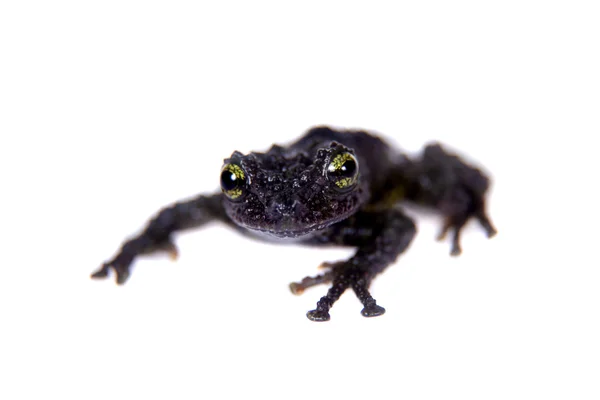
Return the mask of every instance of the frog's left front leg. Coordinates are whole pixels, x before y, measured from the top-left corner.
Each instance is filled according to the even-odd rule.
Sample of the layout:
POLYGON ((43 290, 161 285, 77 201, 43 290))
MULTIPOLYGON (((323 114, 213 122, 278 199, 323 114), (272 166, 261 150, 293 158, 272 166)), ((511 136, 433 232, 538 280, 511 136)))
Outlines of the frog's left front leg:
POLYGON ((408 247, 416 232, 415 223, 401 211, 396 209, 375 212, 361 212, 321 232, 314 241, 318 243, 329 243, 354 246, 358 247, 354 256, 347 260, 329 264, 330 271, 316 278, 305 278, 302 282, 291 285, 292 291, 296 288, 303 289, 316 284, 332 281, 331 286, 326 295, 319 300, 315 309, 306 313, 309 319, 315 321, 326 321, 330 319, 329 310, 347 288, 351 287, 364 307, 361 312, 364 317, 378 316, 385 312, 384 308, 376 304, 376 300, 370 294, 368 289, 372 279, 394 261, 408 247))

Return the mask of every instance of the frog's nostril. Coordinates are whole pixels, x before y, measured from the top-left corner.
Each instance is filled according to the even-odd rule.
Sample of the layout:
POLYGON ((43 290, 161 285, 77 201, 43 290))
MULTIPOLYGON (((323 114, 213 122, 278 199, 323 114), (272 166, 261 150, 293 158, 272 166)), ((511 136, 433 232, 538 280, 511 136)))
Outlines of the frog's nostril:
POLYGON ((301 216, 305 213, 307 209, 305 205, 294 196, 283 196, 274 199, 268 204, 267 211, 271 217, 275 219, 292 217, 292 219, 296 219, 295 217, 301 216))
POLYGON ((284 200, 279 198, 275 198, 270 201, 267 206, 267 212, 270 217, 274 219, 278 219, 287 214, 289 208, 286 204, 284 200))
POLYGON ((308 209, 304 203, 298 200, 295 200, 292 205, 293 213, 296 216, 302 216, 306 214, 308 210, 308 209))

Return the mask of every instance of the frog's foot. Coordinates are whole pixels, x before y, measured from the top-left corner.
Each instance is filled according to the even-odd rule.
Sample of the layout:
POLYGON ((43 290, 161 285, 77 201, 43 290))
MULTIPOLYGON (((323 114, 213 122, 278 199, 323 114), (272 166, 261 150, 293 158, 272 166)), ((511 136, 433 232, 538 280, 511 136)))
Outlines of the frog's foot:
POLYGON ((127 281, 130 275, 130 267, 135 258, 141 254, 149 254, 155 252, 166 252, 172 260, 176 260, 178 256, 178 249, 170 239, 149 246, 140 252, 140 243, 143 243, 143 238, 138 238, 129 241, 124 244, 118 254, 111 260, 103 264, 99 270, 91 274, 91 278, 99 279, 108 277, 109 273, 111 269, 115 272, 117 284, 122 285, 127 281))
POLYGON ((490 238, 496 235, 497 231, 492 224, 485 210, 483 200, 477 199, 471 202, 471 207, 467 208, 467 211, 447 216, 441 230, 436 239, 440 241, 445 239, 449 231, 452 231, 451 248, 450 254, 453 256, 457 256, 461 254, 462 250, 460 244, 460 238, 462 230, 470 218, 475 218, 483 228, 488 238, 490 238))
POLYGON ((116 275, 116 280, 117 284, 121 285, 126 282, 130 275, 130 270, 129 270, 133 257, 127 255, 122 252, 114 258, 114 259, 103 264, 101 268, 92 274, 91 273, 91 277, 97 279, 102 278, 106 278, 109 274, 110 269, 113 269, 116 275))
POLYGON ((490 179, 479 169, 467 163, 458 156, 447 151, 438 143, 432 143, 425 148, 420 164, 422 171, 419 179, 422 189, 433 205, 437 209, 447 218, 438 237, 438 241, 444 239, 448 232, 452 231, 451 255, 455 256, 461 254, 460 237, 462 229, 471 218, 476 218, 489 237, 495 236, 496 231, 485 211, 485 197, 490 185, 490 179))
POLYGON ((351 287, 364 307, 360 313, 366 317, 373 317, 381 315, 385 313, 385 309, 377 304, 375 300, 370 294, 368 290, 370 275, 349 262, 345 262, 331 263, 333 269, 323 276, 329 274, 329 280, 332 281, 332 285, 325 296, 318 301, 316 309, 309 311, 307 314, 308 319, 315 321, 327 321, 330 319, 329 310, 347 288, 351 287))

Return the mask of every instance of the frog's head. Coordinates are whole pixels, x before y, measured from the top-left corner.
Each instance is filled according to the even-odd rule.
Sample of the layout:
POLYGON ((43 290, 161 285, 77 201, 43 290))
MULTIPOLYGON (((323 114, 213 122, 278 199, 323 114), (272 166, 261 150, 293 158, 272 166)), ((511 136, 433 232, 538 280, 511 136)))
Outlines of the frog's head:
POLYGON ((367 196, 367 185, 362 182, 358 159, 353 150, 336 142, 330 142, 313 149, 309 152, 289 150, 274 145, 267 153, 252 153, 245 155, 237 151, 224 161, 220 180, 223 193, 225 210, 230 218, 237 224, 251 230, 263 232, 281 238, 299 237, 343 220, 358 210, 367 196))

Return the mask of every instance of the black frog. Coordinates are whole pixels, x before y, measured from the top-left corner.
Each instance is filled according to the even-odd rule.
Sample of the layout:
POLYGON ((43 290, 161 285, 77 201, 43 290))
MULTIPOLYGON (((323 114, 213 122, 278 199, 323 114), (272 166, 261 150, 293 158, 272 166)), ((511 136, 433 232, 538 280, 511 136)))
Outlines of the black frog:
POLYGON ((363 305, 362 315, 368 317, 382 315, 385 311, 369 293, 369 286, 374 277, 395 261, 408 247, 416 233, 415 223, 399 207, 400 202, 411 202, 430 207, 440 212, 445 220, 438 239, 442 239, 451 231, 451 255, 461 254, 460 233, 469 219, 475 218, 490 238, 497 233, 485 211, 485 196, 490 184, 489 178, 479 169, 468 164, 436 143, 428 144, 420 156, 410 157, 394 149, 379 137, 361 130, 336 130, 326 126, 318 126, 309 130, 303 137, 286 147, 274 145, 265 153, 253 152, 246 155, 236 151, 224 161, 220 176, 221 192, 175 203, 160 210, 139 235, 126 241, 113 259, 105 263, 92 277, 97 278, 107 277, 111 269, 115 271, 117 283, 124 284, 130 274, 130 266, 137 256, 158 251, 166 251, 176 258, 177 250, 172 240, 173 232, 201 226, 212 220, 219 220, 243 232, 283 240, 294 240, 304 244, 351 246, 358 250, 347 260, 323 264, 324 273, 289 284, 292 293, 301 294, 306 288, 321 284, 330 284, 329 290, 317 303, 316 309, 308 312, 307 317, 314 321, 326 321, 330 319, 329 309, 347 288, 351 288, 363 305))

